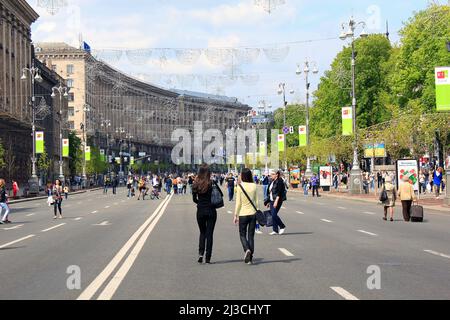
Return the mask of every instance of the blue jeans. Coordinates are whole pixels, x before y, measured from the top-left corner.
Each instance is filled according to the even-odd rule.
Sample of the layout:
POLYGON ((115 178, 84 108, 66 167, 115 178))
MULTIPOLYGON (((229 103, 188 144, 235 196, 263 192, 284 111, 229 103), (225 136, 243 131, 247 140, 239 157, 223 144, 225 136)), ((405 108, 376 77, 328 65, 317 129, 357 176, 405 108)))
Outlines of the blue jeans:
POLYGON ((234 187, 228 187, 228 191, 229 201, 232 201, 234 196, 234 187))
POLYGON ((264 199, 265 202, 267 199, 267 193, 269 186, 270 185, 263 185, 264 199))
POLYGON ((3 222, 7 220, 10 210, 7 204, 2 202, 0 202, 0 216, 1 218, 1 214, 4 208, 5 212, 1 220, 3 221, 3 222))
POLYGON ((273 220, 273 231, 277 233, 279 232, 279 228, 283 229, 287 228, 286 227, 278 215, 280 208, 281 210, 282 203, 279 203, 279 204, 277 208, 274 207, 274 202, 270 202, 270 207, 271 213, 273 220))
POLYGON ((306 184, 305 183, 303 187, 304 191, 304 195, 307 196, 308 196, 308 185, 306 184))

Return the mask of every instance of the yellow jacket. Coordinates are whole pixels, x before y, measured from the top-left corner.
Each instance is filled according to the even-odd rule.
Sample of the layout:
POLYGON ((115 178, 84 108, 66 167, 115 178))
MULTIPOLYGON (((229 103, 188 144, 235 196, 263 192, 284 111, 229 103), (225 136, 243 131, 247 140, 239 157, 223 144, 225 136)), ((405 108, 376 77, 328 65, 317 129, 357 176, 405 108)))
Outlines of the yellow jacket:
POLYGON ((399 197, 401 201, 407 201, 411 200, 415 201, 416 199, 416 198, 413 187, 410 183, 404 183, 400 185, 398 193, 399 197))
MULTIPOLYGON (((241 187, 237 186, 236 189, 236 200, 235 215, 236 217, 243 216, 250 216, 255 214, 256 212, 250 202, 242 191, 241 187)), ((247 194, 253 202, 257 209, 258 207, 259 209, 258 198, 257 185, 254 183, 242 183, 242 186, 245 190, 247 194)))

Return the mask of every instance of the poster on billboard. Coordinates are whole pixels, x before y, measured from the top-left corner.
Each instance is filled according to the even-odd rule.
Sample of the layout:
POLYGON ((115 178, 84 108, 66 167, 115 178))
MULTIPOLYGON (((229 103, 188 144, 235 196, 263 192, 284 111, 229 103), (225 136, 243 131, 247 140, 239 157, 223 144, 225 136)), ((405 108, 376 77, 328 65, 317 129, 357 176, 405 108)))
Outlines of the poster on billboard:
POLYGON ((413 185, 415 191, 419 191, 418 167, 418 161, 416 160, 398 160, 397 163, 397 186, 398 188, 404 183, 403 179, 406 175, 409 179, 409 183, 413 185))
POLYGON ((290 184, 294 186, 294 187, 299 185, 301 181, 300 180, 300 169, 298 168, 294 168, 290 170, 290 184))
POLYGON ((332 185, 332 176, 333 170, 331 166, 321 166, 320 169, 320 186, 323 187, 331 187, 332 185))

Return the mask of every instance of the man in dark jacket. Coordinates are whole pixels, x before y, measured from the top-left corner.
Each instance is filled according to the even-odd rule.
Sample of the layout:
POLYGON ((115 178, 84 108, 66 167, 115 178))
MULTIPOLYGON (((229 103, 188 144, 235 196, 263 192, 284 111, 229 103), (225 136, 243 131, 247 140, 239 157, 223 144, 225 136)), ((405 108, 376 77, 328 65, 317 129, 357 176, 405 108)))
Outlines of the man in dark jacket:
POLYGON ((270 207, 272 217, 273 221, 273 232, 269 235, 282 235, 285 231, 286 227, 278 215, 283 203, 286 199, 286 189, 285 184, 281 176, 281 171, 277 172, 272 170, 270 174, 272 182, 270 184, 266 196, 267 198, 264 203, 268 207, 270 207))

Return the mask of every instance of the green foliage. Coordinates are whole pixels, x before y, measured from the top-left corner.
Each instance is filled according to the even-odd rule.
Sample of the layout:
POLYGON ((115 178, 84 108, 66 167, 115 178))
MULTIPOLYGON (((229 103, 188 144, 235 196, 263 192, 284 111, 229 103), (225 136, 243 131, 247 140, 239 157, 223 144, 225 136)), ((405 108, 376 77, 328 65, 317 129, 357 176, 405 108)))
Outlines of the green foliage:
POLYGON ((70 173, 73 177, 75 174, 80 173, 83 161, 83 158, 82 143, 81 139, 77 136, 75 131, 73 131, 69 133, 69 160, 70 158, 69 165, 70 173))
MULTIPOLYGON (((294 134, 289 134, 287 137, 288 146, 293 147, 298 146, 299 142, 298 127, 306 124, 306 109, 304 105, 288 105, 286 108, 286 126, 289 127, 294 126, 294 134)), ((284 112, 283 108, 282 108, 275 111, 274 116, 275 121, 274 128, 279 129, 281 134, 284 123, 284 112)))
POLYGON ((40 171, 47 174, 51 164, 51 160, 48 156, 46 148, 44 144, 44 151, 43 153, 38 155, 37 166, 40 171))
POLYGON ((106 173, 107 169, 107 163, 102 160, 101 158, 100 149, 96 147, 91 147, 91 160, 86 162, 86 173, 90 175, 102 173, 106 173))

